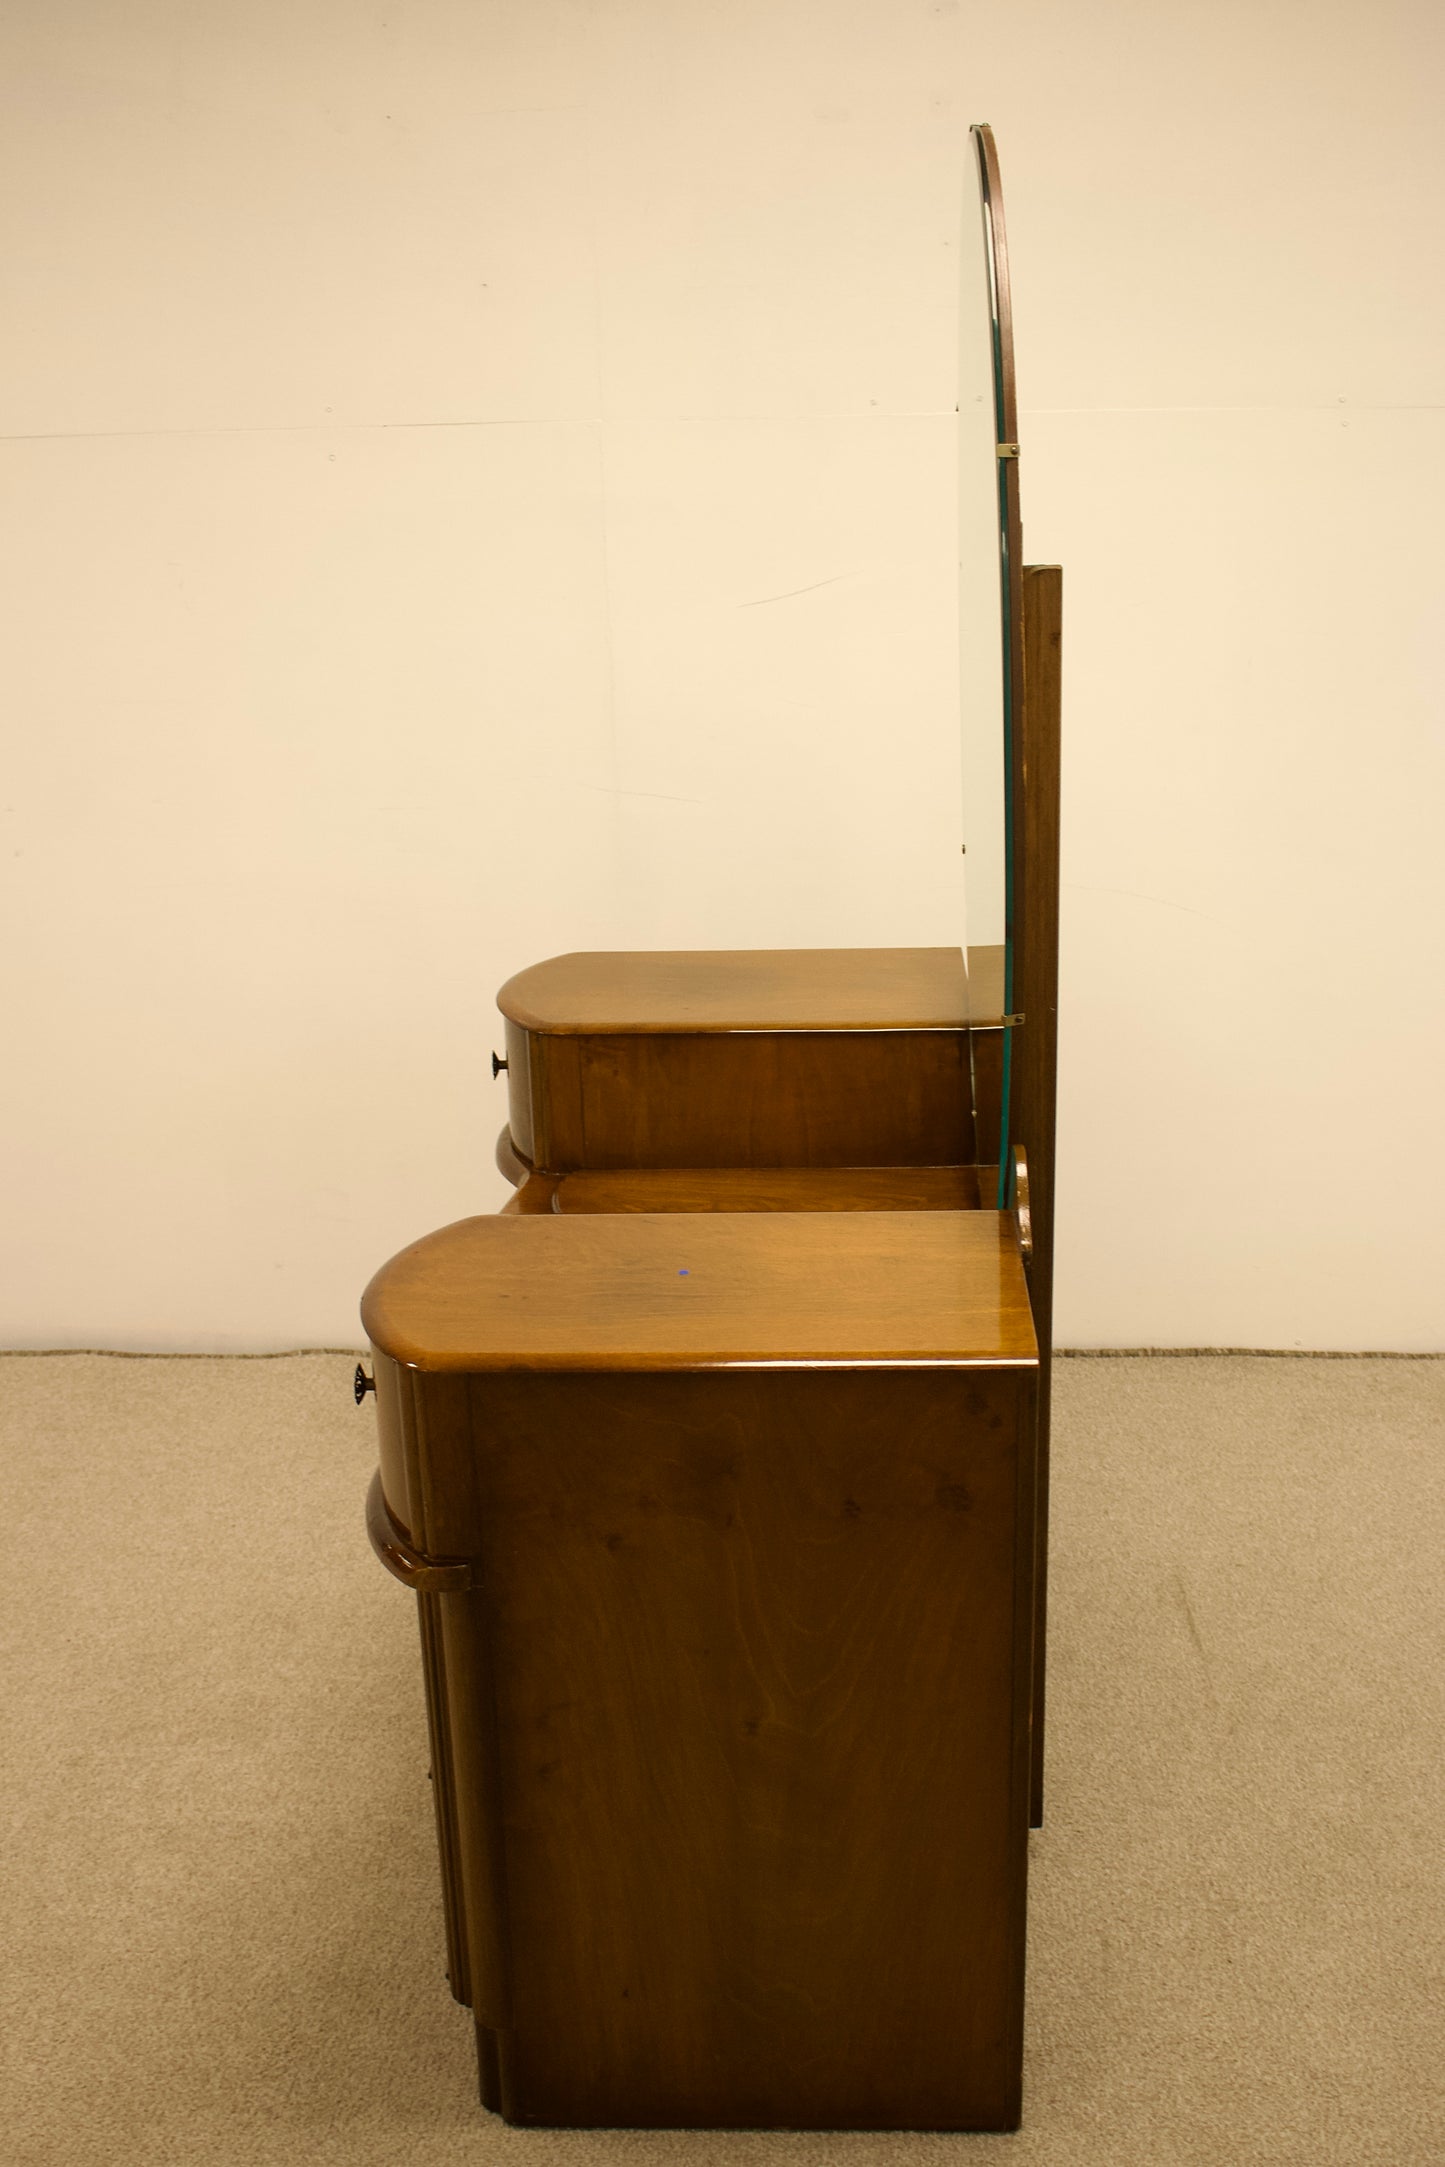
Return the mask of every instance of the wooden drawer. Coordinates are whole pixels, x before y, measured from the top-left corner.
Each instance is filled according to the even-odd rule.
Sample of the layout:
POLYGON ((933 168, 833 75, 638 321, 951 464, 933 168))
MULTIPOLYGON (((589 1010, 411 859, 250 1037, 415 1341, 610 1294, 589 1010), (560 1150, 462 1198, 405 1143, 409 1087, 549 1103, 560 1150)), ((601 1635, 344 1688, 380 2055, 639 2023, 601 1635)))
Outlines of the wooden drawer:
POLYGON ((1001 1030, 967 1028, 968 996, 958 950, 886 950, 563 957, 519 975, 498 996, 506 1020, 510 1134, 521 1157, 547 1173, 633 1168, 893 1166, 953 1165, 997 1161, 1001 1030))
POLYGON ((372 1353, 380 1468, 383 1492, 388 1512, 401 1530, 416 1540, 420 1537, 418 1515, 411 1502, 413 1485, 408 1481, 406 1444, 404 1434, 403 1396, 405 1392, 410 1414, 410 1380, 394 1361, 384 1355, 372 1353))

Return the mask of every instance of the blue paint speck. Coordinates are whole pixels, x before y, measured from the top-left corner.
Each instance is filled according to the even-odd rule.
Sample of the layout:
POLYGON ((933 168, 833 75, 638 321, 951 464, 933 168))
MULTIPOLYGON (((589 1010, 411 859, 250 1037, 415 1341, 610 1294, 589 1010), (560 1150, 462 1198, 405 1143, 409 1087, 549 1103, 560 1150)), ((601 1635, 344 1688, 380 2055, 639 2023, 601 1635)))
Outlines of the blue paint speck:
POLYGON ((688 1268, 683 1268, 678 1271, 678 1276, 689 1276, 690 1274, 688 1268))

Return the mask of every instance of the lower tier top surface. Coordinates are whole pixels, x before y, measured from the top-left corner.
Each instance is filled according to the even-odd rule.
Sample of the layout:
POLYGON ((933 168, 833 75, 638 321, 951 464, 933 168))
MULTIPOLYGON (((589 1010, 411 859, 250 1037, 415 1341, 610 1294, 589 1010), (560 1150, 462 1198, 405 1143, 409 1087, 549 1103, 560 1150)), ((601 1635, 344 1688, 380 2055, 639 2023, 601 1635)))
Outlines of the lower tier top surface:
POLYGON ((509 1369, 683 1369, 735 1366, 1034 1364, 1038 1353, 1012 1216, 984 1211, 754 1211, 503 1214, 465 1220, 413 1243, 380 1270, 363 1296, 362 1319, 373 1346, 403 1364, 426 1371, 509 1369))

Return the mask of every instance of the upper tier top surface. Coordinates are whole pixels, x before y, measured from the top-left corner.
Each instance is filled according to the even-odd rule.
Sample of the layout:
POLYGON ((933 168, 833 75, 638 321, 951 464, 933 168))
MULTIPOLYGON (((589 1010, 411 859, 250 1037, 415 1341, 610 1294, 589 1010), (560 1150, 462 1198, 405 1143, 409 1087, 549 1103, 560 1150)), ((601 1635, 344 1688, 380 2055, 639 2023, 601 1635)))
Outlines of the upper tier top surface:
POLYGON ((362 1320, 373 1346, 402 1363, 425 1371, 679 1369, 745 1366, 1033 1364, 1037 1357, 1028 1297, 1011 1218, 991 1212, 926 1212, 637 1214, 571 1217, 495 1215, 458 1222, 410 1246, 381 1269, 363 1297, 362 1320))
MULTIPOLYGON (((961 1029, 969 1021, 970 985, 960 948, 912 948, 572 953, 541 962, 509 979, 497 997, 504 1016, 531 1031, 553 1033, 791 1030, 961 1029)), ((970 957, 974 1022, 994 1021, 1001 1008, 1001 975, 993 968, 994 950, 973 950, 970 957)))

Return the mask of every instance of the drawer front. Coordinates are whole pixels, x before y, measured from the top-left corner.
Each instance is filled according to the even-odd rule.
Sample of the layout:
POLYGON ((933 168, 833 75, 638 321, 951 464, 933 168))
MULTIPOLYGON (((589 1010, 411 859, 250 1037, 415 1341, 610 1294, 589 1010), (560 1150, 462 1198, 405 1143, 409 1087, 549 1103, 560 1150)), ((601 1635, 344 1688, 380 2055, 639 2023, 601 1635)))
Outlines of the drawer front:
POLYGON ((505 1026, 510 1134, 516 1149, 523 1157, 535 1163, 536 1157, 532 1089, 531 1035, 521 1026, 507 1020, 505 1026))
POLYGON ((396 1361, 373 1350, 372 1359, 382 1487, 391 1518, 415 1541, 418 1529, 408 1481, 402 1398, 406 1385, 396 1361))

